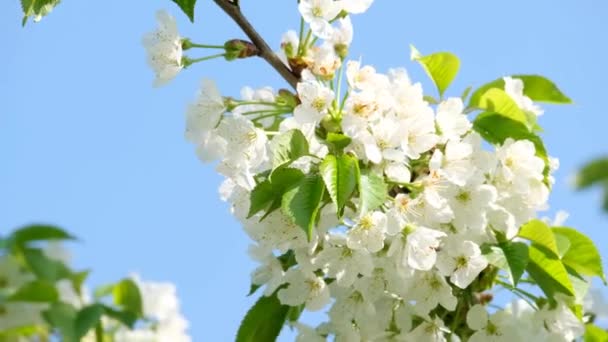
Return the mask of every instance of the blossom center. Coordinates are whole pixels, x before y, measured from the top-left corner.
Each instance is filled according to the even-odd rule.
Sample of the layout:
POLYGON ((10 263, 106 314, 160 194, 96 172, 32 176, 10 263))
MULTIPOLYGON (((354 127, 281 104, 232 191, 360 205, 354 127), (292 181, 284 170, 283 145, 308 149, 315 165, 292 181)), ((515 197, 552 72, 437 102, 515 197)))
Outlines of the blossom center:
POLYGON ((485 330, 488 334, 489 335, 493 335, 497 336, 501 335, 501 334, 497 326, 495 325, 490 321, 489 321, 485 330))
POLYGON ((459 256, 456 260, 456 267, 458 268, 462 268, 466 267, 468 263, 468 259, 464 256, 459 256))
POLYGON ((313 16, 318 17, 322 17, 323 15, 323 11, 321 7, 314 7, 313 6, 312 11, 313 16))
POLYGON ((313 108, 320 112, 326 107, 326 100, 323 98, 319 97, 314 100, 311 105, 312 105, 313 108))
POLYGON ((373 228, 374 224, 373 220, 370 216, 366 216, 362 218, 359 224, 360 227, 365 230, 369 230, 373 228))
POLYGON ((471 196, 470 192, 464 191, 462 192, 460 192, 456 197, 457 200, 461 202, 465 202, 465 203, 470 201, 471 200, 471 196))
POLYGON ((313 280, 307 280, 306 283, 307 284, 309 288, 311 293, 319 293, 321 289, 321 284, 315 279, 313 280))

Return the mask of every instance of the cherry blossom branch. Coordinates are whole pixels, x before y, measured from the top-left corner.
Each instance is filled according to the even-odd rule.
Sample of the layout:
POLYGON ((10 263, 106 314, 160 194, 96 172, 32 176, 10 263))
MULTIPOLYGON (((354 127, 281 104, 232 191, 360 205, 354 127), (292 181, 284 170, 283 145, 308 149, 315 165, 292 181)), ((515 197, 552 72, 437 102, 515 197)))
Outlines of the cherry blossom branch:
POLYGON ((260 35, 242 13, 237 0, 213 0, 226 14, 230 16, 233 20, 249 38, 259 51, 258 55, 271 65, 295 90, 299 78, 291 72, 289 68, 283 63, 260 35))

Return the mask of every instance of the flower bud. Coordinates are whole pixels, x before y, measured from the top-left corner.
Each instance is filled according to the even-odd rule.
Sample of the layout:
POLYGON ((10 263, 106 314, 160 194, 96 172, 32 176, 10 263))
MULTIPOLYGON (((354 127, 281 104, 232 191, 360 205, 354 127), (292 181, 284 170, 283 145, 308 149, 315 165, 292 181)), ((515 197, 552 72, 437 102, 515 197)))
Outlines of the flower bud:
POLYGON ((187 50, 191 48, 192 48, 192 43, 189 38, 184 38, 181 40, 181 44, 182 50, 187 50))
POLYGON ((276 98, 277 104, 282 106, 286 106, 291 108, 295 108, 300 102, 297 96, 288 90, 286 89, 280 89, 276 98))
POLYGON ((237 39, 233 39, 226 42, 224 46, 226 52, 225 59, 229 61, 236 59, 241 59, 259 55, 259 51, 257 47, 252 43, 248 41, 237 39))
POLYGON ((343 60, 347 57, 349 49, 348 45, 344 44, 336 44, 334 47, 335 52, 338 57, 343 60))

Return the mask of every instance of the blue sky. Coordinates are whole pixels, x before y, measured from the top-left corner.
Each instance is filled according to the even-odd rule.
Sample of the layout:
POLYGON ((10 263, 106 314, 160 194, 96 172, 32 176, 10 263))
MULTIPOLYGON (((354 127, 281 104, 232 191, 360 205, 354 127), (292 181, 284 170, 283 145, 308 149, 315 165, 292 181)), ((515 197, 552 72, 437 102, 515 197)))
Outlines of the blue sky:
MULTIPOLYGON (((94 267, 91 284, 102 284, 134 271, 151 280, 170 280, 177 284, 184 312, 192 324, 190 331, 195 341, 231 341, 243 315, 256 298, 246 298, 252 265, 246 254, 248 239, 216 194, 221 180, 210 165, 201 164, 183 137, 184 109, 194 97, 202 77, 215 78, 224 94, 237 96, 241 86, 286 86, 263 61, 251 59, 228 64, 219 60, 193 66, 166 87, 156 89, 151 86, 153 75, 146 65, 140 36, 155 27, 154 12, 164 7, 175 15, 182 34, 197 42, 213 44, 244 36, 209 0, 199 0, 195 24, 190 24, 171 1, 65 1, 44 21, 21 28, 21 15, 18 0, 3 1, 0 17, 0 234, 30 222, 50 222, 75 232, 82 241, 71 246, 77 267, 94 267)), ((408 60, 410 42, 424 53, 445 50, 456 53, 462 60, 461 72, 447 94, 458 95, 468 85, 477 86, 501 76, 518 73, 538 73, 553 79, 576 103, 567 107, 548 106, 540 121, 549 152, 562 160, 547 216, 562 208, 572 213, 567 223, 589 234, 608 256, 608 216, 599 211, 600 192, 573 193, 568 180, 581 163, 608 150, 606 101, 608 4, 600 0, 557 2, 548 0, 495 2, 480 1, 376 1, 368 13, 354 17, 355 39, 350 58, 360 58, 381 70, 404 65, 415 79, 421 80, 430 94, 433 89, 419 67, 408 60)), ((298 25, 295 1, 273 0, 258 1, 240 0, 244 11, 266 39, 276 47, 283 32, 298 25)), ((282 340, 291 340, 287 332, 282 340)))

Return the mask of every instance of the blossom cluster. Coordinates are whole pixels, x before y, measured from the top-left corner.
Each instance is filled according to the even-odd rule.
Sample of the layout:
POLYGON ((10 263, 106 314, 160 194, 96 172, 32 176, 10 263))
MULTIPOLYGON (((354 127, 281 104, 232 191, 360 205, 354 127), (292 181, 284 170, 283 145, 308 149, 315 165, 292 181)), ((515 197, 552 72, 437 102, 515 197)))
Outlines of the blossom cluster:
MULTIPOLYGON (((473 341, 573 341, 586 332, 580 309, 584 295, 558 294, 545 301, 515 287, 517 281, 496 252, 506 253, 524 247, 526 263, 528 248, 519 235, 523 226, 536 220, 539 212, 545 210, 558 161, 549 157, 535 134, 536 118, 544 112, 526 92, 530 78, 514 76, 496 80, 473 106, 464 104, 468 96, 444 98, 439 84, 440 99, 425 96, 421 84, 413 81, 402 67, 384 72, 346 57, 354 35, 350 14, 363 13, 373 0, 300 0, 298 7, 302 20, 310 26, 308 32, 289 31, 283 35, 278 55, 299 79, 295 93, 285 90, 243 88, 240 99, 223 96, 213 81, 204 80, 197 99, 187 110, 186 139, 196 146, 196 153, 203 162, 217 162, 217 171, 226 177, 220 188, 220 197, 231 204, 231 210, 253 242, 248 254, 261 265, 250 274, 254 291, 263 286, 265 296, 275 296, 282 305, 312 311, 327 310, 328 320, 315 328, 293 320, 299 332, 298 341, 324 341, 332 336, 337 341, 447 341, 450 337, 473 341), (524 298, 503 308, 493 304, 490 290, 497 284, 524 298), (510 133, 490 132, 482 124, 494 114, 488 110, 502 111, 500 120, 509 120, 510 133), (468 113, 486 109, 476 120, 468 113)), ((538 242, 529 235, 531 256, 538 242)))
MULTIPOLYGON (((27 268, 16 254, 4 253, 0 255, 0 341, 36 341, 45 340, 55 332, 48 324, 55 324, 49 313, 54 306, 60 305, 66 310, 82 311, 97 305, 101 299, 96 291, 95 295, 83 284, 79 289, 72 279, 64 278, 55 281, 52 285, 58 296, 55 300, 45 300, 45 296, 49 289, 41 288, 39 284, 47 283, 36 279, 37 275, 27 268), (37 284, 31 299, 24 290, 33 285, 37 284)), ((82 337, 80 341, 97 341, 101 338, 110 338, 116 342, 149 341, 166 341, 187 342, 191 340, 187 333, 188 323, 181 313, 174 284, 144 281, 136 274, 130 278, 139 290, 145 321, 132 329, 117 319, 104 315, 100 321, 103 328, 103 336, 99 336, 92 330, 82 337)), ((67 265, 70 260, 70 255, 59 242, 50 242, 43 250, 43 258, 59 265, 67 265)), ((60 328, 63 339, 67 341, 71 338, 64 329, 64 325, 60 328)), ((49 268, 46 272, 52 272, 49 268)))

